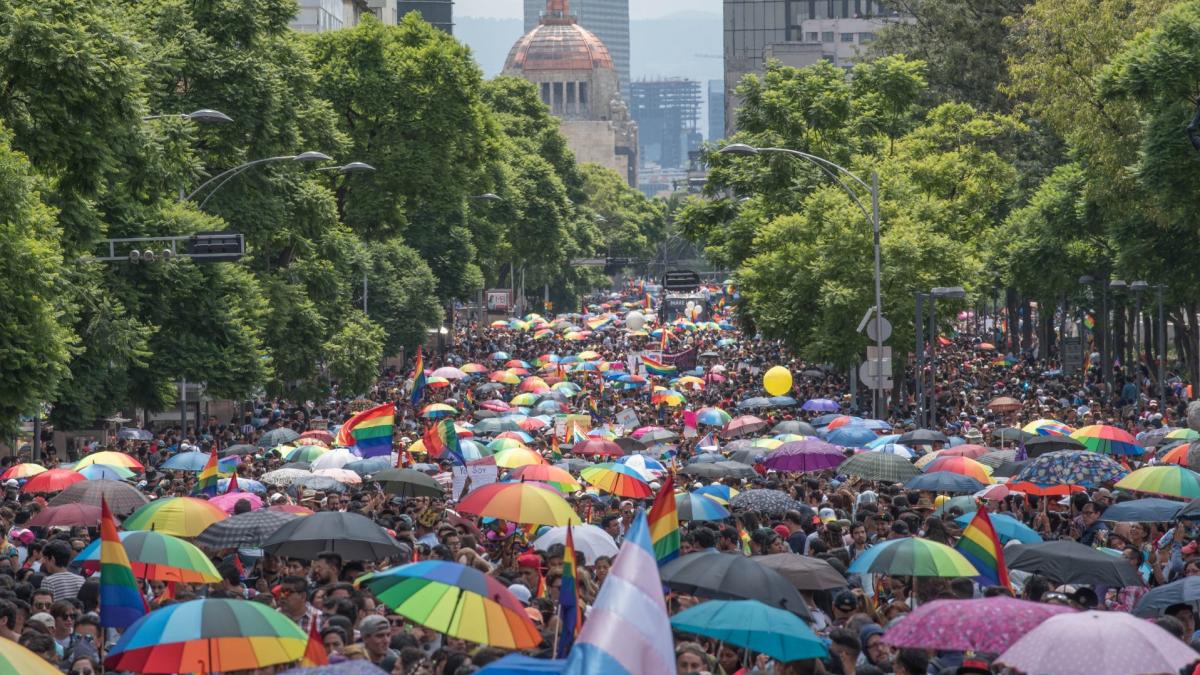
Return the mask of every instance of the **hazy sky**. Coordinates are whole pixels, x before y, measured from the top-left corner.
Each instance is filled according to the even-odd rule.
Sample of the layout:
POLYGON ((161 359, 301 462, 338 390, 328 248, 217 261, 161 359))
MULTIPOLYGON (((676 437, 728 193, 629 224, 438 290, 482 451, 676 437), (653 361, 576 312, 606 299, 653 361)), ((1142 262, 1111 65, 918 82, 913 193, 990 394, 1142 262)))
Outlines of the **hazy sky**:
MULTIPOLYGON (((721 12, 721 0, 630 0, 630 11, 631 19, 644 19, 657 18, 683 11, 721 12)), ((456 16, 487 18, 501 18, 518 19, 522 18, 523 9, 523 0, 455 0, 454 11, 456 16)))

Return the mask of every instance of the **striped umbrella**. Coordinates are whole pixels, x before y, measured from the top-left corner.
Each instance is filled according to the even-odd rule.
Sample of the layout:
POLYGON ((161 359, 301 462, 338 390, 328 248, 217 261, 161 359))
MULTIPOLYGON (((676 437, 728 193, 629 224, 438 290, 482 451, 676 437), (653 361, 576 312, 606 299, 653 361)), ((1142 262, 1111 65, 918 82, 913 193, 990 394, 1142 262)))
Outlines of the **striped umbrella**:
POLYGON ((144 467, 138 460, 125 453, 113 451, 100 451, 85 456, 78 461, 74 468, 78 470, 83 467, 93 464, 103 464, 127 468, 139 473, 143 471, 144 467))
POLYGON ((582 479, 600 490, 623 497, 642 499, 651 497, 653 493, 648 483, 638 471, 631 467, 614 462, 594 465, 583 469, 580 474, 582 479))
POLYGON ((112 480, 88 480, 72 485, 48 502, 52 506, 75 503, 80 503, 100 507, 102 499, 107 501, 114 514, 121 515, 127 514, 149 502, 148 497, 134 486, 124 482, 112 480))
POLYGON ((137 509, 121 524, 125 530, 151 530, 181 537, 196 537, 207 527, 228 517, 223 510, 205 500, 189 497, 175 497, 156 500, 137 509))
MULTIPOLYGON (((179 538, 153 531, 124 531, 118 533, 128 555, 135 577, 142 579, 188 583, 215 583, 221 581, 221 576, 209 558, 196 546, 179 538)), ((100 569, 100 548, 101 540, 93 541, 78 554, 71 565, 79 564, 84 572, 94 573, 100 569)))
POLYGON ((713 499, 722 505, 728 505, 730 501, 740 493, 737 489, 720 483, 715 483, 695 489, 692 494, 703 495, 713 499))
POLYGON ((76 470, 88 480, 124 480, 135 476, 134 472, 123 467, 101 464, 92 464, 76 470))
POLYGON ((986 486, 992 483, 992 468, 975 460, 966 457, 940 456, 925 466, 923 470, 927 473, 938 472, 950 472, 973 478, 986 486))
POLYGON ((580 518, 563 498, 551 490, 521 483, 494 483, 474 489, 461 500, 456 509, 460 512, 501 519, 517 523, 555 526, 581 523, 580 518))
POLYGON ((2 474, 0 474, 0 480, 19 479, 26 479, 47 471, 47 468, 37 463, 26 462, 13 465, 2 474))
MULTIPOLYGON (((281 511, 282 505, 266 510, 252 511, 236 515, 208 526, 194 539, 196 545, 215 550, 230 548, 258 547, 272 534, 284 525, 300 515, 281 511)), ((313 513, 305 508, 306 515, 313 513)))
POLYGON ((730 422, 733 418, 724 410, 717 407, 707 407, 699 410, 697 414, 697 420, 699 424, 710 426, 718 426, 722 427, 730 422))
POLYGON ((1063 423, 1052 419, 1037 419, 1025 425, 1021 430, 1027 433, 1043 436, 1070 436, 1076 430, 1063 423))
POLYGON ((438 419, 446 417, 452 417, 458 414, 458 410, 452 406, 442 403, 434 403, 426 406, 421 410, 420 417, 427 419, 438 419))
POLYGON ((901 483, 914 477, 920 473, 914 465, 899 455, 870 452, 855 455, 849 458, 838 467, 837 473, 860 477, 866 480, 901 483))
POLYGON ((428 560, 391 568, 359 577, 355 584, 370 590, 377 599, 404 617, 438 632, 472 642, 508 649, 530 649, 541 643, 542 637, 525 612, 525 608, 506 587, 495 578, 471 567, 452 562, 428 560))
POLYGON ((510 469, 528 465, 541 464, 545 464, 546 460, 538 453, 530 449, 523 447, 518 448, 510 448, 496 452, 493 456, 498 467, 510 469))
POLYGON ((877 544, 855 559, 847 570, 851 573, 870 573, 900 576, 935 577, 975 577, 980 573, 963 555, 950 546, 922 538, 906 537, 877 544))
POLYGON ((227 672, 256 669, 299 660, 304 653, 309 638, 295 622, 264 604, 245 600, 219 599, 201 599, 170 605, 147 614, 127 629, 104 661, 106 669, 144 673, 227 672))
POLYGON ((1145 450, 1132 435, 1120 428, 1109 425, 1088 425, 1076 431, 1070 436, 1080 442, 1091 451, 1107 455, 1117 455, 1136 456, 1144 454, 1145 450))
POLYGON ((512 472, 513 479, 521 481, 535 481, 549 484, 563 492, 573 492, 581 489, 582 485, 567 471, 559 467, 546 464, 520 466, 512 472))
POLYGON ((1142 467, 1130 473, 1115 484, 1116 488, 1153 494, 1190 499, 1200 498, 1200 474, 1181 466, 1171 465, 1142 467))
POLYGON ((677 515, 680 520, 693 521, 717 521, 730 517, 730 511, 715 499, 709 496, 693 493, 675 493, 677 515))

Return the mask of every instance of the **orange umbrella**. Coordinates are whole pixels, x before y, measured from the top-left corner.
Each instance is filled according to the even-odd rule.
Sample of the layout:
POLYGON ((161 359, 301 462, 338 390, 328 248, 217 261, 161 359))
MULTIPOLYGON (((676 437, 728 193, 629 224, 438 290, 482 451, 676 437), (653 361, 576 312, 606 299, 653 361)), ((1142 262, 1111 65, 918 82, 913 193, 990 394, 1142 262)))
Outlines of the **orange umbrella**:
POLYGON ((994 482, 991 477, 991 468, 968 457, 940 456, 936 460, 926 465, 923 470, 927 473, 945 471, 971 477, 986 485, 990 485, 994 482))
POLYGON ((494 483, 474 489, 460 501, 455 509, 461 513, 467 513, 506 520, 516 523, 556 526, 581 523, 580 518, 566 501, 555 492, 546 488, 524 483, 494 483))

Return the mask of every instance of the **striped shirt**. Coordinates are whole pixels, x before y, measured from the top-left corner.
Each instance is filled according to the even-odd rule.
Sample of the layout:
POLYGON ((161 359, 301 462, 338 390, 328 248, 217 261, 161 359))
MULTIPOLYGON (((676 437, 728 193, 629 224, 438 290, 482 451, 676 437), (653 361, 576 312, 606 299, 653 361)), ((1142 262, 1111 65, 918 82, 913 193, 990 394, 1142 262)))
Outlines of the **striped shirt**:
POLYGON ((51 592, 55 601, 71 599, 76 598, 79 590, 85 582, 83 577, 66 571, 63 571, 49 575, 41 581, 41 588, 51 592))

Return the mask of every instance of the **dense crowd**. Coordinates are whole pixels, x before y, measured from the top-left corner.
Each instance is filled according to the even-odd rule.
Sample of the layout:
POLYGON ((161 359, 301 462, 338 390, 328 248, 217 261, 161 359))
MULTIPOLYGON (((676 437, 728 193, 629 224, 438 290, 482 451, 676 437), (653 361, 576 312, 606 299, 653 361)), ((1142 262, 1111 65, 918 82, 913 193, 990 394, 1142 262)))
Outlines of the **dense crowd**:
MULTIPOLYGON (((545 333, 518 324, 462 327, 445 353, 425 355, 426 369, 481 363, 496 371, 515 358, 549 381, 575 381, 582 391, 560 398, 561 411, 588 417, 587 429, 608 429, 625 439, 634 428, 616 428, 618 415, 636 415, 639 426, 666 431, 661 442, 629 444, 662 466, 643 473, 652 494, 634 499, 587 488, 563 494, 582 522, 601 528, 617 547, 668 480, 681 490, 710 495, 732 514, 716 520, 680 518, 679 554, 811 558, 834 576, 833 584, 795 583, 806 607, 797 610, 826 651, 823 657, 787 661, 726 641, 675 630, 675 666, 680 673, 976 673, 1015 667, 996 654, 929 644, 917 649, 891 639, 893 629, 930 602, 1005 596, 1081 610, 1136 612, 1180 645, 1200 646, 1194 615, 1198 594, 1146 610, 1138 605, 1155 591, 1200 573, 1200 531, 1181 514, 1113 522, 1104 513, 1146 495, 1114 488, 1116 478, 1073 485, 1032 482, 1022 471, 1045 456, 1031 447, 1046 434, 1020 428, 1039 419, 1077 429, 1096 424, 1122 429, 1137 438, 1139 452, 1109 452, 1121 470, 1187 464, 1186 437, 1180 462, 1162 460, 1173 444, 1167 431, 1186 425, 1186 391, 1174 382, 1161 402, 1148 368, 1105 388, 1095 355, 1084 372, 1072 375, 1031 354, 1003 354, 962 325, 939 344, 932 368, 937 420, 923 429, 912 380, 899 382, 889 399, 887 420, 869 420, 868 393, 854 400, 843 374, 799 359, 776 344, 729 328, 677 322, 666 341, 646 330, 633 332, 620 321, 641 299, 632 293, 592 304, 590 316, 615 316, 607 326, 567 340, 559 329, 545 333), (1126 563, 1137 579, 1121 584, 1079 581, 1074 575, 1013 563, 1002 585, 967 576, 862 573, 853 566, 877 547, 909 537, 954 546, 981 504, 997 519, 1011 519, 1043 541, 1074 541, 1126 563), (898 454, 916 465, 962 446, 984 446, 986 452, 960 455, 973 461, 994 452, 985 491, 907 489, 906 479, 884 480, 833 468, 804 472, 771 470, 769 457, 778 444, 813 434, 826 439, 847 425, 894 437, 878 448, 841 447, 846 459, 870 452, 898 454), (654 402, 654 385, 668 385, 668 377, 621 383, 594 372, 556 366, 544 356, 596 351, 593 362, 638 367, 629 355, 663 350, 695 355, 698 384, 681 388, 683 403, 654 402), (794 376, 787 400, 746 407, 746 399, 763 396, 763 374, 780 365, 794 376), (710 407, 756 418, 747 434, 693 421, 689 413, 710 407), (786 499, 748 506, 737 494, 780 492, 786 499), (993 491, 1007 479, 1029 488, 993 491), (805 406, 820 399, 833 407, 805 406)), ((411 401, 412 372, 386 371, 368 397, 310 402, 261 397, 242 419, 157 431, 151 439, 115 438, 86 450, 123 452, 145 468, 125 480, 152 501, 192 495, 199 472, 167 468, 171 457, 192 450, 235 459, 222 468, 261 490, 229 503, 234 517, 258 509, 361 513, 398 542, 392 556, 353 560, 329 548, 307 556, 278 556, 254 547, 203 547, 221 576, 217 584, 148 580, 141 588, 151 610, 199 598, 237 598, 263 604, 319 637, 331 663, 366 661, 390 673, 452 675, 485 669, 508 652, 431 630, 354 582, 364 574, 419 560, 453 561, 492 576, 514 596, 544 639, 526 654, 550 660, 563 627, 559 595, 565 575, 563 545, 534 546, 546 528, 523 527, 456 511, 452 458, 425 455, 418 445, 431 421, 421 413, 430 404, 445 403, 457 410, 461 436, 486 443, 468 424, 495 417, 485 403, 510 400, 519 389, 478 376, 429 384, 416 404, 411 401), (263 439, 336 428, 360 410, 389 401, 396 405, 391 465, 414 467, 439 481, 444 496, 401 496, 378 487, 370 478, 317 488, 274 482, 267 476, 284 468, 308 469, 287 456, 296 443, 263 443, 263 439)), ((99 578, 76 558, 99 536, 95 523, 50 527, 31 525, 56 495, 25 490, 26 478, 5 479, 0 518, 0 637, 19 643, 70 675, 96 674, 121 633, 101 627, 99 578)), ((576 549, 575 583, 586 618, 614 563, 614 555, 587 556, 576 549)), ((558 437, 552 422, 528 431, 522 444, 547 459, 559 452, 574 477, 595 457, 572 455, 573 437, 558 437)), ((714 593, 677 591, 667 579, 666 607, 673 616, 710 600, 714 593)), ((27 456, 0 458, 0 473, 34 459, 27 456)), ((1004 536, 1007 551, 1030 541, 1004 536)), ((567 315, 560 320, 583 325, 589 316, 567 315)), ((45 466, 83 458, 50 456, 45 466)), ((296 664, 277 664, 257 672, 280 672, 296 664)), ((501 481, 515 469, 499 467, 501 481)))

